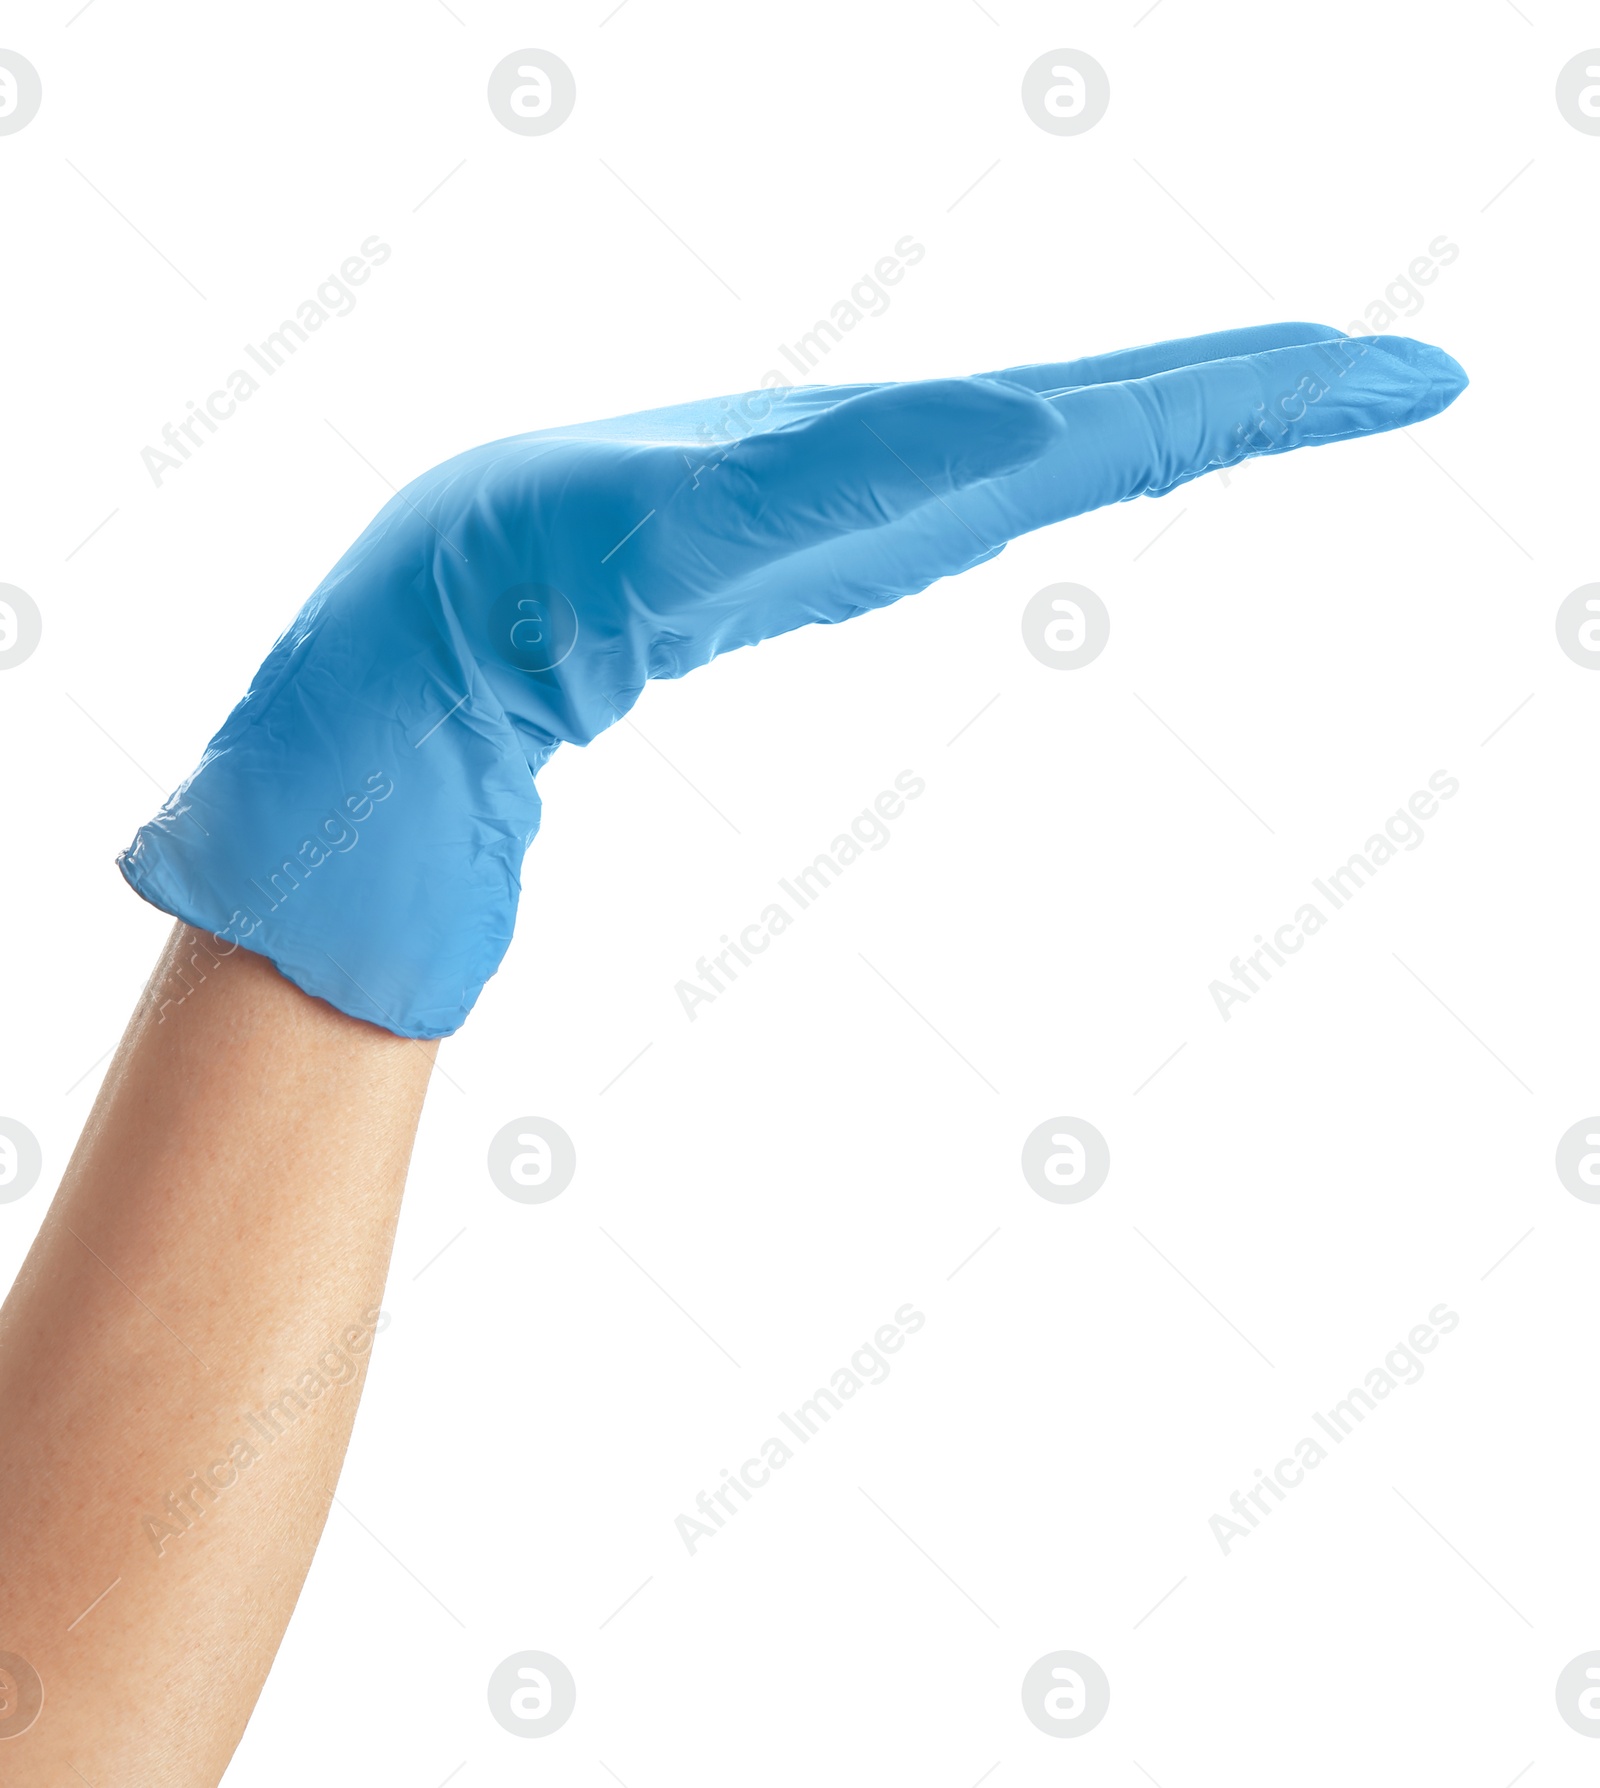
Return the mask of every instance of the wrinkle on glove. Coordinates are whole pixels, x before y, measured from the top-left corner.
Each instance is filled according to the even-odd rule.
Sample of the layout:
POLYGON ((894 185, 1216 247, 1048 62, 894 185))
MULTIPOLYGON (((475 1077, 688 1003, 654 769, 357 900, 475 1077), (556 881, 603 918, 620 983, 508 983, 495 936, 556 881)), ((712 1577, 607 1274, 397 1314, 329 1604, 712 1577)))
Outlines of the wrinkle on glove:
POLYGON ((680 676, 720 654, 813 623, 841 622, 995 556, 1010 538, 1110 503, 1159 493, 1238 460, 1410 425, 1442 411, 1467 385, 1463 370, 1443 351, 1399 337, 1349 337, 1318 324, 1282 323, 960 379, 766 391, 513 437, 461 454, 415 480, 381 511, 306 602, 188 778, 118 860, 130 885, 163 911, 270 959, 293 983, 351 1015, 417 1039, 449 1035, 462 1023, 512 938, 524 855, 540 824, 534 775, 561 742, 585 744, 629 710, 648 680, 680 676), (726 445, 730 413, 750 429, 726 445))

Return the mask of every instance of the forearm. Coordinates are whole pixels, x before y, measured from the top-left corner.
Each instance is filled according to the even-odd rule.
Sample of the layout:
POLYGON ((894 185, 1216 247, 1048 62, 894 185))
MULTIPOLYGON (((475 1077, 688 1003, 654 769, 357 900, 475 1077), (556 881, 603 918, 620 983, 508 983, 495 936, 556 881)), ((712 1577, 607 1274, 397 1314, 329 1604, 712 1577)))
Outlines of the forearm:
POLYGON ((0 1318, 0 1647, 27 1660, 43 1681, 44 1712, 23 1736, 0 1745, 6 1780, 20 1788, 83 1777, 197 1788, 218 1781, 247 1721, 299 1593, 329 1507, 355 1413, 434 1045, 402 1040, 306 996, 246 950, 222 957, 179 926, 124 1037, 61 1187, 0 1318))

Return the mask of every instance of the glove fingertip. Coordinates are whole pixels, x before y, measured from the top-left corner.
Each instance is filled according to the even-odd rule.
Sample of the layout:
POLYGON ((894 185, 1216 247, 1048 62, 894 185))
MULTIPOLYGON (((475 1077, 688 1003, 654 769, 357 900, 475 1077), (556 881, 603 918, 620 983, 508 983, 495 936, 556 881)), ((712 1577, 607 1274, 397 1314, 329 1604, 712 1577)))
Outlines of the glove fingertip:
POLYGON ((1066 432, 1067 422, 1052 403, 1025 387, 982 374, 965 381, 976 398, 971 419, 971 431, 957 464, 952 469, 959 487, 1022 470, 1058 445, 1066 432))
POLYGON ((1371 336, 1355 339, 1368 348, 1377 350, 1400 362, 1427 382, 1427 397, 1435 402, 1430 415, 1449 406, 1470 384, 1469 377, 1459 362, 1443 349, 1414 338, 1394 336, 1371 336))

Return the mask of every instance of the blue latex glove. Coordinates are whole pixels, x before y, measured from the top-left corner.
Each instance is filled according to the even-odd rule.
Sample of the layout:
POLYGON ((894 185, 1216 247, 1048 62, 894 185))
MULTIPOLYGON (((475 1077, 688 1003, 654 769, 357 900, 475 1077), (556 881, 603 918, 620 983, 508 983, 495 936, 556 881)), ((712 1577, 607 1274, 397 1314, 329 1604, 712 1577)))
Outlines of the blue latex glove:
POLYGON ((312 595, 186 781, 118 861, 131 886, 162 910, 267 957, 293 982, 346 1012, 412 1038, 447 1035, 461 1024, 512 939, 524 854, 540 823, 534 775, 562 740, 584 745, 633 706, 648 679, 677 677, 721 653, 814 622, 844 621, 996 555, 1009 538, 1108 503, 1159 492, 1242 458, 1409 425, 1443 410, 1467 382, 1444 352, 1404 338, 1349 338, 1319 325, 1280 324, 964 379, 772 391, 518 436, 459 455, 414 481, 382 510, 312 595))

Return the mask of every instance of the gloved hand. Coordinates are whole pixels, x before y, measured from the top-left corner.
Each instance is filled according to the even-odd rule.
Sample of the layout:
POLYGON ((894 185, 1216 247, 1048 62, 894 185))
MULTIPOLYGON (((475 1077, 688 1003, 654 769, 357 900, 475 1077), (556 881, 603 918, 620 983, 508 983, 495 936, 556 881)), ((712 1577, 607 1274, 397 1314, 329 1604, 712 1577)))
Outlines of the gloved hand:
POLYGON ((1009 538, 1111 502, 1157 493, 1242 458, 1409 425, 1446 408, 1467 381, 1445 353, 1406 338, 1350 338, 1318 325, 1280 324, 956 380, 776 390, 513 437, 461 454, 417 479, 389 502, 311 596, 185 782, 118 860, 130 885, 160 909, 267 957, 294 983, 350 1014, 410 1037, 446 1036, 461 1025, 512 938, 524 854, 540 823, 534 776, 562 740, 584 745, 634 706, 648 678, 677 677, 721 653, 814 622, 843 621, 997 555, 1009 538))

